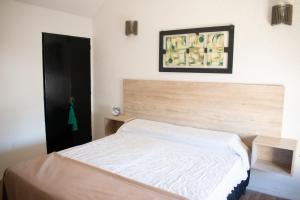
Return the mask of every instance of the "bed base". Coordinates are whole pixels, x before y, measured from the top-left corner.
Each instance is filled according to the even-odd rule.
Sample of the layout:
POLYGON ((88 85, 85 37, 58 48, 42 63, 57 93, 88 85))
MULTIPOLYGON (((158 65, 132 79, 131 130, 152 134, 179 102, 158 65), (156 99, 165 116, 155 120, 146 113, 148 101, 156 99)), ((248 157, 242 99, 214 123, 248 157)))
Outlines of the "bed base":
POLYGON ((238 200, 240 199, 242 195, 244 195, 246 191, 246 187, 248 186, 250 178, 250 170, 247 171, 248 175, 247 179, 243 181, 235 187, 233 191, 227 196, 227 200, 238 200))

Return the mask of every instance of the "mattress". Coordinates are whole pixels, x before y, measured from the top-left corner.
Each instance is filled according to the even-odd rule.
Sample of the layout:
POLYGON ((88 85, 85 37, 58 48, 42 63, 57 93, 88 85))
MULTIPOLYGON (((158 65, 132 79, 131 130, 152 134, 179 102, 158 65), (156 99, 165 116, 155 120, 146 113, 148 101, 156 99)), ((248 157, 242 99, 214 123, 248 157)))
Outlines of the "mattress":
POLYGON ((116 134, 79 146, 64 150, 58 153, 63 156, 100 168, 107 170, 130 179, 174 193, 192 200, 225 200, 231 192, 242 180, 246 180, 248 176, 249 162, 247 150, 237 135, 228 133, 205 130, 179 126, 158 122, 137 119, 123 125, 116 134))

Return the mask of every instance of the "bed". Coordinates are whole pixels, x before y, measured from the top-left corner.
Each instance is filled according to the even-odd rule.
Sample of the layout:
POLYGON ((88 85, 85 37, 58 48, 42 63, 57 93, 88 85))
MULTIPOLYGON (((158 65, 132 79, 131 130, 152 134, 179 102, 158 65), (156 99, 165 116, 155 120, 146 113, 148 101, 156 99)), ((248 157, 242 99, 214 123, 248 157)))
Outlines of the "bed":
MULTIPOLYGON (((249 162, 248 148, 243 143, 238 135, 224 132, 205 130, 146 120, 136 119, 127 123, 120 128, 116 134, 79 146, 64 150, 56 153, 60 156, 74 160, 89 166, 95 167, 146 185, 176 195, 180 198, 194 200, 221 200, 230 199, 230 194, 234 194, 235 198, 231 199, 238 199, 241 194, 237 195, 234 190, 238 185, 248 180, 249 162)), ((50 158, 44 160, 34 171, 25 168, 33 167, 32 163, 23 164, 18 168, 11 169, 6 172, 5 178, 13 177, 17 182, 19 177, 25 179, 31 184, 35 186, 29 189, 33 192, 32 196, 40 196, 51 199, 63 199, 71 197, 75 192, 65 187, 65 194, 61 195, 57 192, 52 192, 58 190, 66 184, 70 184, 68 181, 60 183, 60 177, 54 174, 59 174, 65 176, 70 176, 63 173, 56 173, 55 167, 60 168, 50 158), (34 190, 43 190, 43 195, 34 190), (46 185, 50 182, 58 185, 46 185), (32 174, 30 177, 26 174, 32 174)), ((81 199, 98 199, 99 193, 103 193, 108 191, 101 191, 91 185, 87 190, 77 189, 81 191, 81 199)), ((19 188, 26 185, 21 183, 18 187, 8 181, 7 186, 21 192, 19 188)), ((78 176, 74 173, 72 173, 69 180, 77 180, 74 182, 80 182, 74 177, 78 176)), ((111 191, 109 197, 104 199, 115 199, 114 194, 115 191, 111 191)), ((125 196, 128 194, 123 194, 118 198, 123 199, 132 199, 125 196)), ((91 179, 87 176, 81 176, 81 179, 91 179)), ((71 169, 66 167, 65 171, 71 169)), ((13 196, 9 192, 6 194, 13 196)), ((19 199, 14 197, 10 199, 19 199)))
POLYGON ((4 178, 3 199, 13 200, 26 199, 34 200, 43 199, 47 200, 60 199, 71 200, 90 199, 122 199, 141 200, 153 199, 158 200, 165 199, 236 200, 242 195, 249 181, 249 153, 252 149, 248 139, 256 135, 263 135, 280 136, 283 98, 283 86, 277 86, 234 84, 225 84, 161 81, 125 80, 123 93, 125 113, 135 117, 135 119, 123 125, 116 134, 89 143, 25 162, 6 170, 4 178))
POLYGON ((104 169, 139 182, 159 188, 179 195, 192 200, 209 199, 213 200, 220 199, 225 199, 241 181, 245 181, 248 177, 249 163, 247 148, 241 141, 238 135, 192 128, 145 120, 136 119, 122 126, 116 134, 97 141, 63 151, 58 153, 64 156, 104 169))

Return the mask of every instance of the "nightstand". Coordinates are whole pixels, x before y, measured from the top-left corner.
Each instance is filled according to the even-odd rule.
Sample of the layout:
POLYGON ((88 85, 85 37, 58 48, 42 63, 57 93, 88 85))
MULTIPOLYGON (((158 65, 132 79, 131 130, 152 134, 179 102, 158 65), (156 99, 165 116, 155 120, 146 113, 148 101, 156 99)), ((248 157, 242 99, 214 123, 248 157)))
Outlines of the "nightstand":
POLYGON ((294 163, 296 156, 297 141, 292 139, 280 138, 261 136, 257 136, 254 140, 252 146, 251 168, 261 170, 268 172, 279 173, 285 175, 292 175, 294 170, 294 163))
POLYGON ((116 133, 117 131, 123 124, 128 122, 134 119, 134 118, 124 115, 121 115, 117 116, 105 116, 104 118, 105 136, 107 136, 116 133))

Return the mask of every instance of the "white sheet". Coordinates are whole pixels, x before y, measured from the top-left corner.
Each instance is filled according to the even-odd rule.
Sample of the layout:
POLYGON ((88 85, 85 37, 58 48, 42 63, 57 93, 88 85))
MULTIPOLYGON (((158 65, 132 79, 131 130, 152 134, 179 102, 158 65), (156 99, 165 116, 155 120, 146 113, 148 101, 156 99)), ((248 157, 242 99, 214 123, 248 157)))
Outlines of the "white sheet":
POLYGON ((197 129, 144 120, 134 120, 122 126, 116 134, 96 141, 59 152, 62 155, 88 164, 108 170, 128 178, 172 192, 193 200, 224 200, 235 186, 247 178, 247 171, 249 168, 248 156, 245 148, 237 135, 226 133, 197 129))

